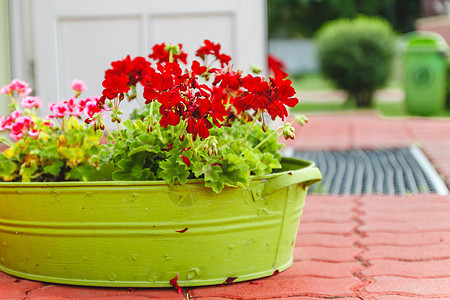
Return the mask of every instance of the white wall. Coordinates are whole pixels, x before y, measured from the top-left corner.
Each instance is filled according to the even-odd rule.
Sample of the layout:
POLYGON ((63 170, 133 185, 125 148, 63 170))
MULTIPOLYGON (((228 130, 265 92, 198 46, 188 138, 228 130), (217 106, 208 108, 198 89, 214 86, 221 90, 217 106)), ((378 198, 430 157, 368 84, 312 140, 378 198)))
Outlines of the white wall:
MULTIPOLYGON (((6 0, 0 0, 0 87, 9 83, 11 79, 10 76, 10 69, 9 46, 9 37, 8 14, 8 4, 6 0)), ((4 95, 0 95, 0 115, 4 115, 8 113, 8 106, 9 100, 8 96, 4 95)))
MULTIPOLYGON (((17 28, 25 42, 31 45, 32 53, 22 53, 22 62, 26 67, 16 68, 15 75, 26 74, 27 56, 31 56, 33 69, 35 90, 47 103, 71 97, 70 84, 74 78, 83 79, 89 88, 87 95, 101 94, 101 84, 104 73, 111 61, 120 59, 129 54, 133 56, 140 55, 145 56, 149 54, 152 46, 156 43, 166 42, 171 43, 182 43, 189 54, 193 55, 193 51, 200 46, 204 39, 220 42, 225 52, 231 54, 236 65, 247 72, 251 63, 260 64, 265 70, 267 53, 266 4, 265 0, 123 0, 10 0, 21 2, 16 9, 25 12, 29 9, 31 17, 31 36, 27 38, 27 25, 17 28)), ((12 15, 17 20, 17 13, 12 15)))

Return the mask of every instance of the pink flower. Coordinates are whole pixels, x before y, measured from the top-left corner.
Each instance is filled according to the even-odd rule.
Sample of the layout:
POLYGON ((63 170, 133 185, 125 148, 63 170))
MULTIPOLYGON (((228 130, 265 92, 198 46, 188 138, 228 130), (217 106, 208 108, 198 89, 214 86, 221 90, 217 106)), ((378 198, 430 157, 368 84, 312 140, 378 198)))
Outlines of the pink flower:
POLYGON ((59 118, 63 118, 65 115, 70 113, 70 109, 68 104, 67 103, 63 101, 64 102, 51 103, 49 104, 49 108, 52 113, 52 115, 50 115, 50 118, 55 118, 53 117, 59 118))
POLYGON ((5 129, 5 125, 6 119, 4 116, 0 116, 0 131, 3 131, 5 129))
POLYGON ((50 127, 48 128, 53 128, 54 127, 54 123, 53 123, 49 121, 46 121, 42 124, 45 126, 50 127))
POLYGON ((39 131, 36 130, 38 129, 32 129, 28 131, 28 136, 32 137, 33 139, 37 139, 39 135, 39 131))
POLYGON ((10 94, 12 93, 12 89, 10 85, 7 85, 3 86, 0 90, 0 94, 10 94))
POLYGON ((38 97, 28 96, 24 98, 23 98, 21 102, 21 105, 26 108, 30 109, 34 107, 34 108, 38 109, 37 108, 41 107, 42 103, 42 100, 38 97))
POLYGON ((1 88, 0 91, 1 94, 11 94, 15 91, 17 91, 19 95, 19 96, 24 97, 28 96, 32 91, 32 90, 29 86, 29 84, 25 82, 18 79, 13 79, 9 85, 6 85, 1 88))
POLYGON ((75 97, 71 97, 69 100, 63 101, 62 102, 66 104, 69 110, 70 111, 66 114, 71 115, 77 117, 81 117, 82 111, 82 109, 80 109, 80 101, 78 101, 75 97))
POLYGON ((21 112, 16 110, 12 112, 9 117, 0 119, 1 120, 0 127, 0 131, 3 130, 7 129, 11 130, 11 129, 17 118, 21 116, 21 112))
POLYGON ((34 125, 33 121, 32 120, 29 116, 21 116, 17 118, 16 117, 14 124, 12 124, 11 128, 10 137, 14 139, 16 142, 21 139, 24 135, 24 133, 31 129, 34 125))
POLYGON ((97 113, 103 111, 97 106, 98 98, 94 97, 96 98, 87 98, 85 104, 84 111, 85 115, 89 118, 92 118, 96 112, 97 113))
POLYGON ((76 79, 75 78, 72 82, 71 88, 76 92, 79 94, 80 93, 85 90, 87 90, 87 86, 85 85, 84 81, 76 79))
POLYGON ((20 132, 15 133, 17 132, 10 132, 9 136, 16 142, 20 140, 23 136, 24 135, 22 131, 18 131, 20 132))

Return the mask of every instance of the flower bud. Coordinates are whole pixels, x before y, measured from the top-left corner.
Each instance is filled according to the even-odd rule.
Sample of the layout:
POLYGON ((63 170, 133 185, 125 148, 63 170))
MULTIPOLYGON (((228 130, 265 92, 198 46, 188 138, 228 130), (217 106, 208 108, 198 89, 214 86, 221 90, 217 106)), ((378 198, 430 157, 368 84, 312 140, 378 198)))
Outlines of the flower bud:
POLYGON ((295 137, 295 133, 294 135, 295 129, 289 124, 285 124, 283 127, 283 135, 286 140, 290 139, 294 139, 295 137))
POLYGON ((185 137, 185 135, 183 132, 181 135, 180 133, 179 139, 181 142, 184 141, 185 137))
POLYGON ((306 122, 308 122, 308 118, 304 115, 295 115, 295 122, 299 123, 301 125, 305 125, 306 122))
POLYGON ((185 157, 187 156, 180 155, 180 156, 185 164, 189 167, 190 167, 191 163, 189 159, 190 158, 185 157))
POLYGON ((267 132, 268 129, 268 125, 264 123, 262 125, 262 130, 265 132, 267 132))
POLYGON ((250 67, 251 67, 251 71, 256 74, 258 74, 262 72, 262 70, 260 66, 256 64, 254 64, 252 63, 250 67))

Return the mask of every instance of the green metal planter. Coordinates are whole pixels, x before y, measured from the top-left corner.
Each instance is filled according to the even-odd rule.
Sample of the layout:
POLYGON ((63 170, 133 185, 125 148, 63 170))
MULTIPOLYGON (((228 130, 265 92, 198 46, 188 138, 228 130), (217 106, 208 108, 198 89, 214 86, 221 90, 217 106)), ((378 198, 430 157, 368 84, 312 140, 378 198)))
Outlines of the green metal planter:
POLYGON ((321 179, 320 172, 312 163, 293 159, 283 159, 283 171, 271 175, 253 177, 249 188, 226 188, 219 195, 204 186, 201 180, 191 180, 185 185, 168 186, 163 182, 72 182, 50 183, 0 183, 0 270, 19 277, 41 281, 77 285, 127 287, 171 287, 170 281, 178 275, 178 285, 183 286, 194 286, 220 284, 229 281, 239 282, 272 275, 276 270, 283 271, 292 264, 292 255, 307 188, 311 184, 321 179))

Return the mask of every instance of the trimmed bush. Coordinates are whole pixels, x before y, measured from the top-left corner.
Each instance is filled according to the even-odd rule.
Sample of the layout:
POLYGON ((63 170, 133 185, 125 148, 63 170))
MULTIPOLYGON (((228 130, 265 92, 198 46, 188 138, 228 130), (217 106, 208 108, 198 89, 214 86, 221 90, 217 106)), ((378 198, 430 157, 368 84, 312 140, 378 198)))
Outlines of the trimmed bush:
POLYGON ((391 27, 387 21, 378 17, 359 16, 355 19, 340 19, 328 22, 318 31, 316 42, 322 72, 335 83, 337 87, 347 91, 350 101, 356 101, 357 107, 367 107, 372 105, 372 99, 375 90, 385 85, 392 73, 393 60, 395 56, 396 37, 391 27))

